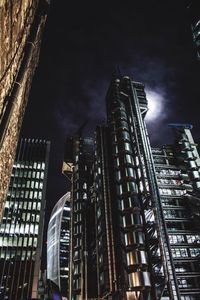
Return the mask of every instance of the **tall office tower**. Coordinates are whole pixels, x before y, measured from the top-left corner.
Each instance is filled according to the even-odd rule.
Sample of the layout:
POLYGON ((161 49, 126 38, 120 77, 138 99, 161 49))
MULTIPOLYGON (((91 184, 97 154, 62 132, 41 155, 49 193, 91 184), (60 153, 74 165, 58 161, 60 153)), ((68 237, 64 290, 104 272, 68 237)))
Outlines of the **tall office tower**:
POLYGON ((93 184, 93 171, 92 173, 94 154, 94 147, 93 140, 89 138, 82 138, 80 133, 74 136, 75 137, 67 139, 67 145, 65 157, 65 161, 69 172, 73 171, 71 178, 72 185, 71 214, 71 222, 70 229, 71 227, 70 244, 70 269, 69 292, 69 299, 87 299, 89 290, 91 289, 91 286, 88 287, 88 282, 91 283, 95 277, 95 272, 89 272, 88 267, 91 263, 91 255, 88 255, 91 243, 95 241, 92 235, 94 228, 94 223, 92 223, 94 216, 89 217, 90 209, 89 201, 91 192, 91 188, 93 184), (93 279, 88 280, 88 276, 93 279))
POLYGON ((71 299, 87 299, 92 298, 138 300, 196 300, 199 296, 199 265, 198 235, 200 218, 199 171, 199 157, 189 129, 180 125, 175 127, 177 141, 175 146, 166 146, 158 148, 151 148, 147 131, 144 120, 147 110, 147 103, 144 87, 141 83, 135 82, 128 76, 117 75, 113 78, 107 94, 107 125, 98 126, 94 140, 95 147, 90 147, 90 151, 86 151, 84 138, 77 136, 68 140, 65 161, 67 171, 72 173, 71 253, 70 276, 71 299))
POLYGON ((38 287, 43 239, 43 230, 45 203, 45 196, 50 143, 44 140, 22 139, 18 145, 17 153, 15 159, 5 205, 2 222, 0 226, 0 299, 8 299, 12 300, 37 298, 38 294, 38 287))
POLYGON ((200 62, 200 18, 199 5, 199 1, 197 0, 190 0, 188 6, 189 17, 191 24, 191 28, 192 32, 193 40, 195 47, 197 55, 198 62, 199 60, 200 62))
MULTIPOLYGON (((97 129, 96 144, 95 174, 96 188, 96 212, 95 219, 97 226, 96 240, 98 297, 102 297, 106 295, 112 299, 160 299, 167 280, 166 259, 171 266, 171 260, 167 256, 169 251, 161 219, 158 193, 148 137, 144 119, 147 109, 147 102, 143 85, 133 81, 128 77, 117 76, 113 78, 106 98, 108 125, 97 129), (160 235, 163 235, 163 243, 161 244, 160 235)), ((170 281, 167 282, 171 291, 175 285, 173 276, 170 272, 170 281)))
POLYGON ((153 148, 152 151, 154 159, 157 177, 163 210, 173 261, 173 271, 176 275, 179 294, 179 299, 196 300, 200 298, 200 214, 200 175, 199 171, 200 165, 200 159, 190 130, 192 125, 186 125, 170 124, 175 132, 176 142, 174 146, 165 146, 158 148, 153 148))
POLYGON ((38 63, 39 53, 42 33, 46 19, 48 4, 48 0, 11 0, 1 0, 0 3, 0 87, 0 220, 6 196, 17 144, 22 121, 28 98, 30 88, 35 69, 38 63))
POLYGON ((60 292, 63 297, 68 297, 69 269, 69 244, 70 222, 70 193, 67 193, 57 202, 51 214, 51 215, 48 227, 47 238, 47 279, 51 280, 58 288, 60 292))
MULTIPOLYGON (((112 80, 107 97, 108 126, 104 126, 97 128, 96 136, 95 161, 90 160, 88 165, 87 157, 84 153, 84 138, 74 138, 73 144, 68 143, 68 152, 73 153, 73 159, 69 160, 70 154, 66 158, 66 163, 74 163, 72 186, 72 198, 73 204, 71 234, 72 241, 71 252, 72 253, 70 271, 71 277, 71 296, 75 299, 82 299, 92 297, 104 297, 108 299, 148 299, 159 298, 164 289, 167 276, 164 258, 166 254, 159 238, 161 233, 158 227, 162 228, 156 207, 157 201, 157 190, 154 190, 155 180, 149 155, 149 144, 143 118, 147 110, 147 104, 143 85, 132 81, 129 77, 117 77, 112 80), (152 186, 148 184, 151 179, 152 186)), ((171 286, 175 283, 171 273, 171 286)), ((172 261, 168 260, 169 266, 172 261)))

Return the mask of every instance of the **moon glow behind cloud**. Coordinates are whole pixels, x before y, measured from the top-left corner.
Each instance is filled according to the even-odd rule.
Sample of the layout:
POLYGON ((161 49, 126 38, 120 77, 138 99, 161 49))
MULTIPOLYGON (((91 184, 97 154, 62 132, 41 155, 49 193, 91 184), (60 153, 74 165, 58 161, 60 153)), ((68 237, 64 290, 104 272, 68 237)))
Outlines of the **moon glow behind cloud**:
POLYGON ((163 117, 163 108, 164 99, 162 95, 157 92, 147 89, 146 92, 148 104, 148 110, 147 114, 145 118, 146 122, 149 123, 153 121, 157 121, 155 120, 159 118, 159 119, 163 117))

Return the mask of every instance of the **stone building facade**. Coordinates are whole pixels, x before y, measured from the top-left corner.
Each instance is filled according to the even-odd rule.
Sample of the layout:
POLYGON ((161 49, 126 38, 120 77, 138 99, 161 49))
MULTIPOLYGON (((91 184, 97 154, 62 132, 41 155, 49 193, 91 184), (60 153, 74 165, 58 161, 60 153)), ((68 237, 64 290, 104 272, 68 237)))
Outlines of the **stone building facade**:
POLYGON ((32 80, 38 61, 42 33, 45 23, 49 4, 47 0, 0 0, 0 220, 11 173, 17 143, 31 85, 32 80))

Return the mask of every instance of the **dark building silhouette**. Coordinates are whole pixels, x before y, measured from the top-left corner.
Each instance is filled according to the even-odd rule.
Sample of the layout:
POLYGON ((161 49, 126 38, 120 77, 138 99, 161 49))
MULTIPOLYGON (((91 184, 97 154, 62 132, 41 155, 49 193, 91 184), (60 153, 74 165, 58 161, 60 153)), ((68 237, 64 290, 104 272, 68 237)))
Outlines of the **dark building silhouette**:
MULTIPOLYGON (((88 271, 88 263, 92 261, 88 257, 88 247, 90 247, 92 242, 95 243, 95 236, 93 235, 94 227, 94 223, 92 223, 92 227, 87 225, 92 220, 88 217, 90 210, 91 188, 93 184, 93 173, 94 149, 94 144, 92 138, 81 138, 81 130, 73 138, 69 138, 67 142, 67 146, 70 145, 66 149, 66 157, 65 174, 69 173, 70 177, 71 167, 73 163, 73 174, 71 177, 72 184, 71 211, 71 221, 70 252, 70 267, 71 271, 69 283, 69 299, 77 299, 84 299, 88 297, 88 291, 89 289, 88 284, 93 281, 88 279, 88 277, 95 278, 96 272, 88 271)), ((92 289, 95 288, 96 280, 92 289)))
POLYGON ((8 299, 12 300, 38 298, 38 285, 40 277, 41 251, 42 253, 45 200, 45 196, 50 144, 49 142, 43 140, 31 139, 22 139, 18 146, 4 209, 2 222, 0 226, 0 299, 8 299))
POLYGON ((69 259, 69 240, 70 218, 70 193, 67 193, 58 201, 52 211, 48 226, 47 239, 47 279, 54 283, 57 287, 63 297, 68 297, 69 259))
POLYGON ((151 147, 144 119, 147 112, 147 101, 143 84, 134 81, 129 77, 116 74, 113 78, 106 97, 107 113, 107 124, 97 127, 94 140, 82 137, 82 133, 78 132, 75 136, 67 139, 65 162, 65 170, 71 182, 71 209, 70 278, 69 283, 70 299, 106 299, 149 300, 153 299, 172 300, 198 300, 200 295, 199 266, 200 247, 199 240, 199 207, 200 203, 199 194, 200 183, 199 164, 199 156, 190 131, 191 125, 170 124, 175 132, 176 141, 174 145, 164 146, 156 148, 151 147))

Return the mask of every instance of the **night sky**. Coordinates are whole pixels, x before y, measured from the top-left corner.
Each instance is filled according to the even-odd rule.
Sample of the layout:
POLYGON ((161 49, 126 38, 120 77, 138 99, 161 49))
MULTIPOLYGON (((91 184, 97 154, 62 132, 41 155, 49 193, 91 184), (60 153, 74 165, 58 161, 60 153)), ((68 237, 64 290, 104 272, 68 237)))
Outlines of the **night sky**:
POLYGON ((174 141, 167 123, 189 123, 194 125, 193 134, 197 141, 200 137, 199 107, 200 93, 200 70, 192 40, 192 34, 186 6, 187 1, 179 0, 162 1, 158 0, 122 1, 77 1, 55 0, 51 3, 42 42, 39 64, 35 74, 21 133, 23 137, 43 138, 51 141, 51 150, 47 191, 47 207, 46 218, 48 219, 53 206, 66 191, 66 180, 61 173, 65 139, 79 128, 84 121, 89 120, 85 132, 85 136, 93 136, 95 126, 105 120, 105 97, 114 69, 119 66, 122 74, 131 76, 135 80, 144 83, 148 99, 156 103, 156 111, 147 122, 152 146, 174 141))

